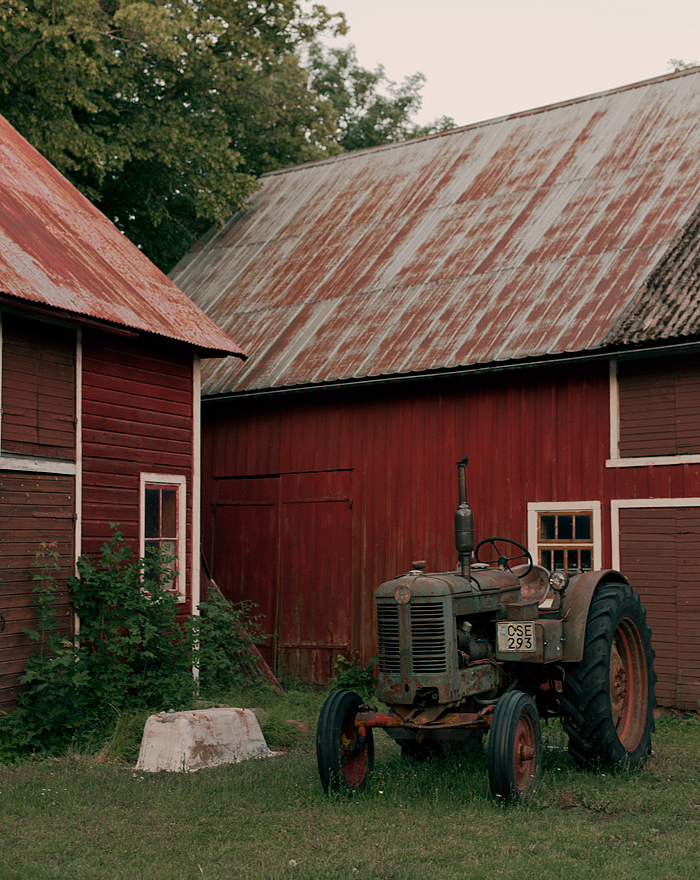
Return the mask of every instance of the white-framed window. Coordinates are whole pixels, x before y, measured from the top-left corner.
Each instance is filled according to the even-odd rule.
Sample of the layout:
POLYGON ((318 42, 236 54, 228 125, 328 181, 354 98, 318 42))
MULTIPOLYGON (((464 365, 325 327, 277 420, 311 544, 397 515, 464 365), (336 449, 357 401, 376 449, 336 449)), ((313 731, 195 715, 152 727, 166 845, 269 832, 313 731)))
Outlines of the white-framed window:
POLYGON ((172 579, 161 586, 174 590, 178 596, 178 601, 184 602, 186 593, 186 477, 181 475, 172 475, 140 473, 140 556, 148 561, 150 557, 159 552, 171 559, 172 579))
POLYGON ((610 457, 606 462, 606 467, 628 467, 700 463, 700 362, 697 355, 676 357, 663 357, 644 360, 611 360, 609 374, 610 438, 610 457))
POLYGON ((602 549, 601 506, 599 501, 575 501, 571 502, 528 502, 528 547, 535 563, 549 570, 584 571, 602 568, 602 549))

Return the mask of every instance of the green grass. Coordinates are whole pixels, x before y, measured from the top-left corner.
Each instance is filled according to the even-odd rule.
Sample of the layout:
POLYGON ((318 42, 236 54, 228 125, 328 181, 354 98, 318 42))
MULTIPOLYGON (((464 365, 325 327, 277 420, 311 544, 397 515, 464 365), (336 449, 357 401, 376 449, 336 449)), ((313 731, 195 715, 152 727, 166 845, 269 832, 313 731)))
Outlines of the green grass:
POLYGON ((264 691, 235 701, 267 710, 263 727, 272 748, 286 747, 283 756, 187 774, 136 774, 124 760, 134 761, 142 722, 123 719, 100 759, 76 754, 0 768, 0 880, 148 878, 256 878, 381 878, 385 880, 517 878, 521 880, 612 878, 695 880, 700 876, 700 723, 696 718, 660 721, 654 741, 655 754, 643 770, 633 774, 605 774, 580 771, 570 763, 559 724, 544 725, 544 769, 539 793, 528 806, 507 807, 492 800, 488 790, 485 750, 469 758, 419 764, 401 759, 397 747, 381 733, 376 734, 375 776, 366 794, 325 797, 316 774, 313 728, 323 695, 291 688, 282 699, 264 691), (287 719, 307 722, 311 730, 307 737, 287 719))

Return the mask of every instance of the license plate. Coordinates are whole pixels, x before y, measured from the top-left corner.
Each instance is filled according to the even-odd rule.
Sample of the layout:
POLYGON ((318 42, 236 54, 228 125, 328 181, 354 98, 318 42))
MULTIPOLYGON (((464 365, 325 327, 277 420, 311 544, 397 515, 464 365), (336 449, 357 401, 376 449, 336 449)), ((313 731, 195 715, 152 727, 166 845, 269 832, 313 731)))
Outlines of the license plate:
POLYGON ((497 624, 497 631, 498 651, 503 652, 534 653, 536 649, 534 626, 532 622, 506 622, 497 624))

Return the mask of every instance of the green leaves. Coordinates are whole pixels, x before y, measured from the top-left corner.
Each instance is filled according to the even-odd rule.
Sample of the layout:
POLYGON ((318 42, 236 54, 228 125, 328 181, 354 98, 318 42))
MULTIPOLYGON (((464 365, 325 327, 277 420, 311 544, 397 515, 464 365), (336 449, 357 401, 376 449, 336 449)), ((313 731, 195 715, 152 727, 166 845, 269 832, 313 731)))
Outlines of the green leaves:
POLYGON ((205 229, 241 209, 257 186, 255 176, 263 170, 325 155, 331 144, 333 108, 310 93, 295 51, 301 39, 310 39, 324 28, 344 29, 344 21, 318 6, 305 16, 296 0, 252 0, 243 4, 234 0, 41 0, 6 0, 0 15, 0 112, 164 270, 168 270, 205 229))
POLYGON ((425 82, 425 76, 418 72, 406 78, 401 85, 388 79, 381 64, 373 72, 358 65, 354 46, 325 50, 316 42, 309 47, 309 65, 312 87, 319 95, 328 99, 337 113, 337 132, 335 140, 346 152, 424 135, 454 127, 454 121, 446 116, 427 126, 419 126, 412 122, 411 116, 420 109, 422 100, 420 92, 425 82))

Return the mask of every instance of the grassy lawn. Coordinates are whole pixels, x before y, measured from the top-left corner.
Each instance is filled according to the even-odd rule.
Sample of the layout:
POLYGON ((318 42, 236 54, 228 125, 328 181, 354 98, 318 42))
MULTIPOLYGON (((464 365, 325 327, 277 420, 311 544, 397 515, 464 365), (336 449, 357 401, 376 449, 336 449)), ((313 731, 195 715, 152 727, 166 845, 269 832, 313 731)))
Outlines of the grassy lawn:
POLYGON ((558 723, 543 726, 546 745, 542 783, 538 795, 528 806, 506 807, 489 798, 485 750, 467 759, 418 764, 401 759, 398 749, 382 732, 376 734, 375 776, 366 794, 326 798, 316 772, 313 731, 323 695, 292 689, 281 699, 269 694, 248 695, 229 704, 262 706, 270 713, 263 727, 271 747, 285 747, 282 756, 188 774, 137 774, 132 770, 142 719, 122 724, 100 760, 76 754, 0 768, 0 880, 160 878, 293 878, 384 878, 393 880, 517 878, 521 880, 613 878, 697 880, 700 875, 700 720, 660 720, 654 742, 655 754, 641 773, 612 775, 580 771, 571 764, 558 723), (286 719, 305 721, 311 729, 306 737, 286 719))

